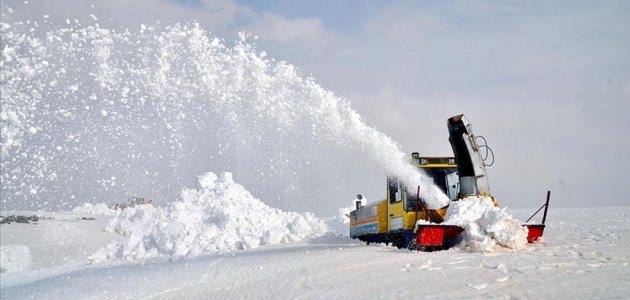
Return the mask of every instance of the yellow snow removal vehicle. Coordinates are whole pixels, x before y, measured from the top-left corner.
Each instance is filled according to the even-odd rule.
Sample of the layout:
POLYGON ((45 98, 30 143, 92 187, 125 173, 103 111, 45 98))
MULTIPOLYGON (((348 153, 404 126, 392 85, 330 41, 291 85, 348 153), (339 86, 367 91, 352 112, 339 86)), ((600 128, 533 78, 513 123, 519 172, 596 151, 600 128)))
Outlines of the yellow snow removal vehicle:
MULTIPOLYGON (((399 248, 406 248, 422 250, 435 250, 448 248, 459 242, 458 236, 463 231, 463 227, 441 224, 448 208, 430 209, 426 206, 419 187, 412 190, 402 184, 398 178, 387 177, 387 198, 364 206, 358 204, 355 210, 350 213, 350 237, 369 243, 390 243, 399 248), (430 222, 417 222, 423 220, 430 222)), ((471 125, 462 114, 448 118, 449 140, 455 156, 445 157, 425 157, 414 151, 411 156, 411 163, 421 169, 432 178, 435 184, 454 202, 471 195, 492 197, 487 178, 486 166, 490 166, 484 162, 492 152, 487 146, 483 137, 473 135, 471 125), (484 141, 481 145, 476 141, 484 141)), ((528 241, 532 242, 542 236, 549 200, 549 192, 546 202, 534 215, 544 207, 543 224, 527 224, 529 231, 528 241)))

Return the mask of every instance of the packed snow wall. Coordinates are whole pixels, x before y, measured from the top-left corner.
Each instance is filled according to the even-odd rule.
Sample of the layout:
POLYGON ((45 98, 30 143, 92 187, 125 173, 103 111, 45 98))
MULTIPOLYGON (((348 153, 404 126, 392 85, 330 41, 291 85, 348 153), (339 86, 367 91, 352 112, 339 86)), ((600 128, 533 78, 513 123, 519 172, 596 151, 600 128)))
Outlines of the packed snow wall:
POLYGON ((232 171, 236 179, 265 203, 283 209, 332 214, 358 192, 373 192, 372 199, 384 196, 384 175, 400 176, 412 186, 420 184, 430 205, 436 207, 448 204, 448 199, 422 175, 407 163, 407 157, 391 139, 366 123, 347 100, 321 87, 313 79, 302 77, 293 65, 269 58, 249 42, 245 33, 232 45, 195 24, 154 25, 135 28, 103 28, 95 24, 86 26, 71 20, 61 26, 47 24, 45 19, 26 22, 11 22, 4 16, 0 26, 2 45, 1 61, 1 151, 2 209, 68 209, 84 202, 119 202, 130 196, 148 197, 160 204, 176 199, 183 188, 195 186, 196 175, 209 171, 232 171))

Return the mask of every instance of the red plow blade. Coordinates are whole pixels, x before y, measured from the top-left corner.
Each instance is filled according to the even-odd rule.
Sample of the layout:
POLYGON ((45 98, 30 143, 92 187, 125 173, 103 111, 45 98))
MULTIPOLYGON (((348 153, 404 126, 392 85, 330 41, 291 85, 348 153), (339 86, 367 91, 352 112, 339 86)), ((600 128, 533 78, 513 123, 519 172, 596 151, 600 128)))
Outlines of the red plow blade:
POLYGON ((528 243, 532 243, 542 236, 545 226, 544 224, 526 224, 522 226, 524 226, 528 228, 528 234, 527 239, 528 243))
POLYGON ((418 225, 417 230, 416 242, 418 247, 449 247, 453 245, 456 241, 459 235, 463 230, 463 228, 458 226, 452 225, 424 224, 422 225, 418 225))
MULTIPOLYGON (((416 245, 419 249, 426 249, 430 250, 439 249, 446 249, 453 246, 458 242, 458 236, 465 230, 461 227, 454 225, 424 224, 417 226, 416 245)), ((525 224, 521 226, 528 227, 528 234, 527 239, 528 243, 532 243, 539 239, 543 234, 545 226, 544 224, 525 224)))

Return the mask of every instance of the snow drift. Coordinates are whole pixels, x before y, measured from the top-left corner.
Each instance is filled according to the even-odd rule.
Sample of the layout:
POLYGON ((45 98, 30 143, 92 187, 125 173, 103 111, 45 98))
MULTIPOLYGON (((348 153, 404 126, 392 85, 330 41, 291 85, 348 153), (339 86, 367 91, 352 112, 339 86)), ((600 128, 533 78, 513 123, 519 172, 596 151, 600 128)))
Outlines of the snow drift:
POLYGON ((329 231, 325 223, 309 213, 286 212, 268 206, 252 196, 246 189, 233 181, 231 173, 223 173, 220 177, 211 172, 199 178, 200 190, 186 189, 181 192, 182 200, 169 203, 165 208, 148 205, 140 205, 122 210, 106 227, 106 231, 117 232, 125 236, 123 240, 109 245, 91 256, 90 261, 97 262, 110 260, 143 261, 155 258, 164 258, 174 260, 196 256, 202 254, 251 248, 271 244, 284 243, 322 235, 329 231))

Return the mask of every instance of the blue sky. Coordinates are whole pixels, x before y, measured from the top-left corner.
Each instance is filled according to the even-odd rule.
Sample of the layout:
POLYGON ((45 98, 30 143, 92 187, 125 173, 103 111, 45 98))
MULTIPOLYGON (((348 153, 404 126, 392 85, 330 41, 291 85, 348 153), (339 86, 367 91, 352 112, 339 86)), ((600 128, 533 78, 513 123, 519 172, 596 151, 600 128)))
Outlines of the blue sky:
POLYGON ((498 158, 495 166, 489 169, 491 185, 498 196, 514 207, 530 207, 529 199, 542 195, 548 189, 554 189, 558 206, 628 205, 629 185, 625 184, 626 170, 630 168, 627 114, 630 108, 630 1, 382 1, 306 1, 184 0, 180 1, 148 0, 126 1, 32 0, 27 6, 21 1, 3 1, 2 7, 12 6, 17 15, 34 18, 49 14, 61 24, 68 16, 88 21, 90 12, 98 15, 101 26, 134 28, 142 23, 195 21, 229 41, 241 30, 259 36, 255 43, 271 57, 292 63, 323 86, 348 99, 367 121, 399 142, 405 152, 418 151, 427 155, 446 155, 450 153, 445 122, 450 115, 467 113, 478 134, 485 135, 498 158))

